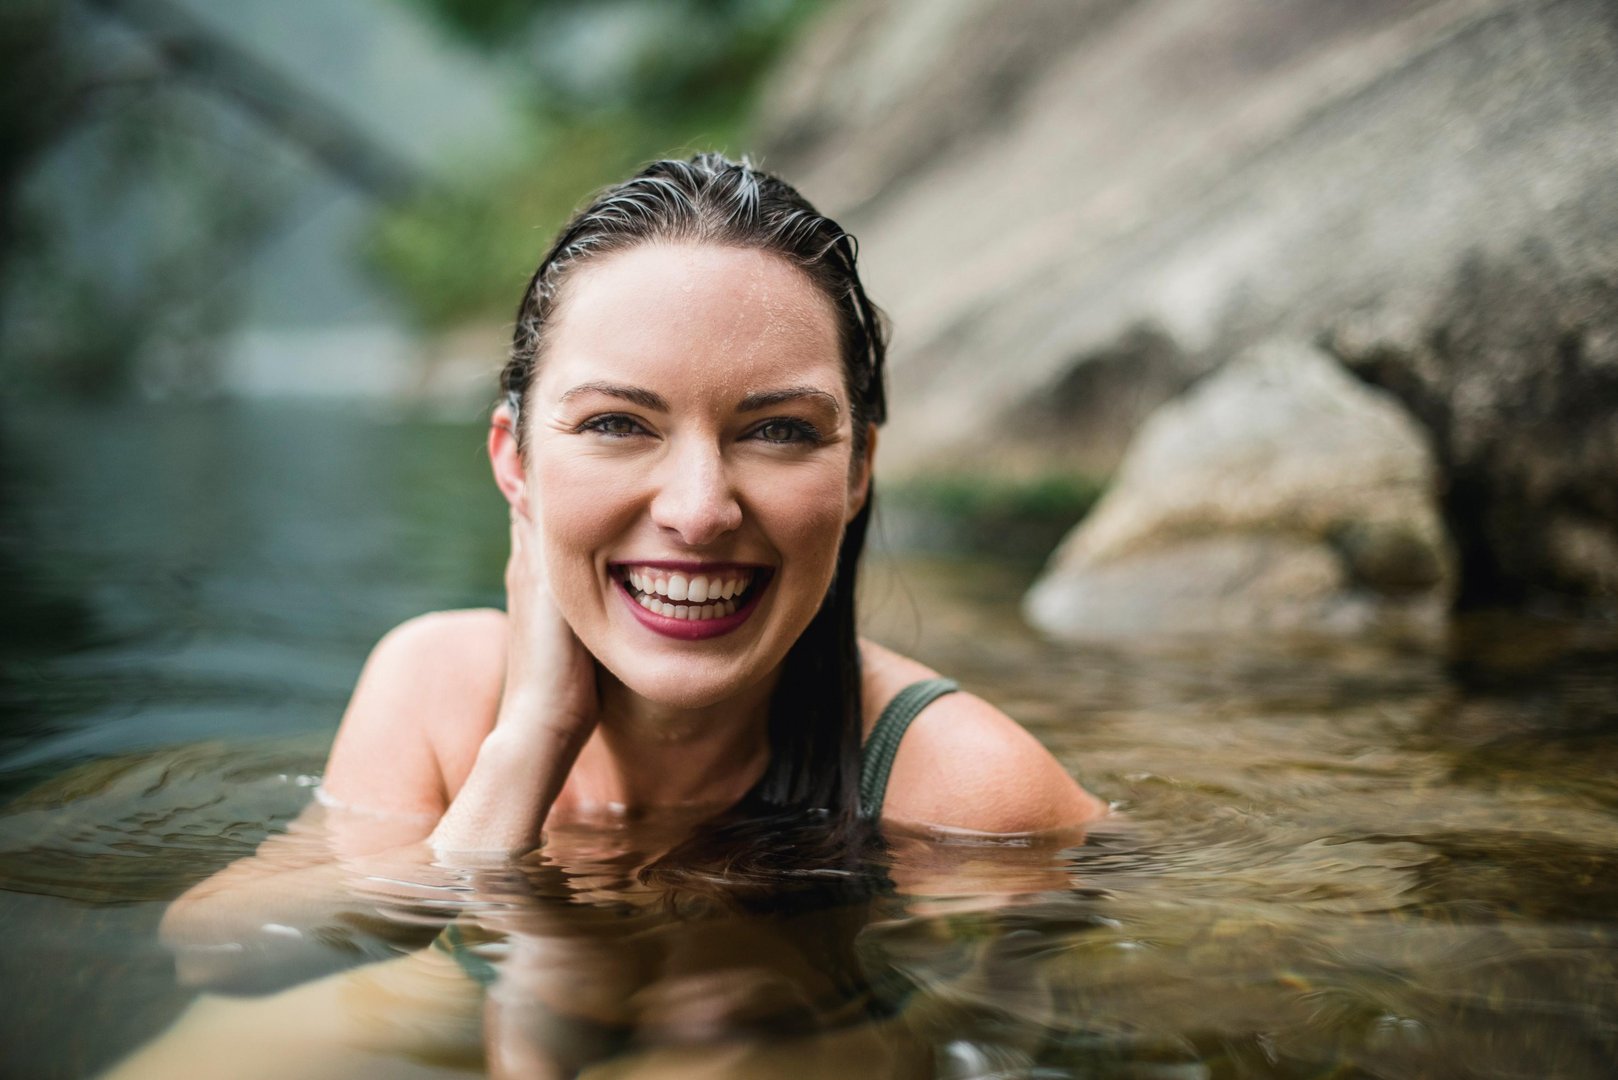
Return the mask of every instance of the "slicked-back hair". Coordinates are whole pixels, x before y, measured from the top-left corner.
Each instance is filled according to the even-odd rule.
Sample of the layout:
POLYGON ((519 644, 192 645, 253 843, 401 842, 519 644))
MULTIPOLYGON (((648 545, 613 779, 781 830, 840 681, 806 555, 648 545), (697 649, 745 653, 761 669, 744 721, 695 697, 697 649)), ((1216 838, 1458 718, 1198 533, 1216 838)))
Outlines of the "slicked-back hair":
MULTIPOLYGON (((688 242, 772 252, 801 269, 834 305, 851 414, 856 465, 869 453, 868 428, 885 420, 884 366, 888 334, 886 317, 867 297, 857 271, 856 238, 814 208, 793 187, 742 159, 739 163, 717 153, 700 153, 688 159, 654 161, 628 180, 604 189, 565 224, 530 280, 517 312, 510 357, 501 375, 501 392, 516 414, 519 448, 525 447, 522 418, 527 394, 543 357, 564 281, 573 270, 606 255, 649 243, 688 242)), ((769 722, 770 760, 762 779, 737 808, 776 818, 823 821, 835 836, 848 837, 860 831, 858 798, 861 724, 861 673, 855 617, 855 582, 874 498, 868 493, 863 507, 844 531, 833 581, 817 614, 789 651, 772 698, 769 722)), ((735 835, 756 834, 744 826, 735 835)))

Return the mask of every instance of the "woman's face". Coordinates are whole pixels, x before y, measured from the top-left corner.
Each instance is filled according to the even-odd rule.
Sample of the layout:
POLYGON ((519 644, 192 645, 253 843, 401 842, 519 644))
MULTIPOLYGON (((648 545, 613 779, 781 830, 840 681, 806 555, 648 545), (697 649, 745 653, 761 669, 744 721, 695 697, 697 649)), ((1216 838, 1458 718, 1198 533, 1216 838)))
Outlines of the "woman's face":
POLYGON ((524 416, 528 441, 521 485, 501 484, 530 514, 552 591, 565 619, 596 658, 631 690, 665 705, 694 708, 721 702, 771 676, 816 612, 832 578, 843 529, 863 503, 870 461, 854 462, 851 417, 832 303, 792 264, 769 252, 695 244, 646 244, 587 263, 565 281, 524 416))

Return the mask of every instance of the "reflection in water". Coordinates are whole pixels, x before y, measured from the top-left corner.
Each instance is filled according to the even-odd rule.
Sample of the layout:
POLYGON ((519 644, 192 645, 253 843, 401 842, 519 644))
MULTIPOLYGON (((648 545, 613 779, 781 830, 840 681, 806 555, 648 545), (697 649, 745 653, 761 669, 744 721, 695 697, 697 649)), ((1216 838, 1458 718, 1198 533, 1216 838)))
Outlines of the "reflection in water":
MULTIPOLYGON (((29 792, 0 809, 0 1036, 8 1073, 49 1078, 103 1070, 182 1016, 180 1030, 276 1049, 266 1060, 284 1075, 316 1075, 308 1062, 340 1028, 365 1064, 342 1075, 476 1075, 491 1037, 519 1075, 537 1075, 542 1052, 595 1076, 764 1075, 902 1075, 1047 1077, 1606 1076, 1618 1054, 1618 842, 1618 637, 1610 627, 1517 620, 1471 620, 1442 654, 1343 642, 1074 651, 1040 642, 1014 614, 1029 567, 959 560, 886 559, 866 583, 872 635, 938 666, 1024 721, 1090 789, 1116 801, 1123 812, 1079 846, 1056 849, 897 833, 861 875, 674 901, 638 871, 670 841, 638 830, 561 833, 522 874, 411 864, 357 874, 345 934, 314 942, 331 973, 255 998, 202 997, 179 986, 154 931, 166 901, 255 846, 307 807, 336 717, 364 650, 389 624, 417 611, 497 599, 503 520, 486 493, 473 427, 365 422, 346 415, 244 410, 228 417, 123 415, 77 424, 86 452, 22 476, 18 498, 34 543, 21 589, 73 596, 84 638, 35 651, 13 721, 39 723, 0 756, 0 786, 29 792), (445 946, 450 922, 494 977, 488 991, 445 946), (298 1018, 266 1023, 264 1009, 291 1001, 298 1018), (199 477, 198 446, 217 458, 199 477)), ((199 1072, 195 1050, 169 1072, 199 1072)))

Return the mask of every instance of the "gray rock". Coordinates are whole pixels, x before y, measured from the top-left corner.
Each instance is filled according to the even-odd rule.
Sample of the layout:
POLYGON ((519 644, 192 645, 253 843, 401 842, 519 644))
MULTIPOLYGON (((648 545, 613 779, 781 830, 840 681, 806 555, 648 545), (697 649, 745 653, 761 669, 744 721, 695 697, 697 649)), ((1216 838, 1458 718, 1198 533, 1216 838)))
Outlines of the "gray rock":
POLYGON ((1057 636, 1087 639, 1245 630, 1343 634, 1390 628, 1428 632, 1440 626, 1454 587, 1454 563, 1437 505, 1437 473, 1423 433, 1393 398, 1354 379, 1329 357, 1313 347, 1275 342, 1251 350, 1150 417, 1126 455, 1112 487, 1089 517, 1063 542, 1025 602, 1030 621, 1057 636))
POLYGON ((1343 316, 1324 337, 1327 347, 1365 379, 1396 394, 1429 432, 1448 487, 1445 512, 1466 568, 1463 602, 1528 604, 1583 599, 1589 607, 1618 606, 1618 278, 1581 280, 1553 254, 1542 249, 1525 251, 1513 259, 1476 257, 1467 261, 1450 288, 1426 299, 1427 309, 1412 317, 1382 303, 1343 316))
POLYGON ((853 0, 833 8, 774 84, 761 120, 765 158, 859 234, 870 294, 893 315, 892 416, 881 467, 891 475, 970 464, 974 471, 1110 470, 1150 410, 1252 344, 1272 338, 1324 342, 1359 374, 1394 392, 1427 430, 1447 479, 1444 511, 1461 554, 1466 598, 1521 600, 1540 594, 1618 600, 1618 301, 1618 9, 1608 0, 1218 0, 853 0))

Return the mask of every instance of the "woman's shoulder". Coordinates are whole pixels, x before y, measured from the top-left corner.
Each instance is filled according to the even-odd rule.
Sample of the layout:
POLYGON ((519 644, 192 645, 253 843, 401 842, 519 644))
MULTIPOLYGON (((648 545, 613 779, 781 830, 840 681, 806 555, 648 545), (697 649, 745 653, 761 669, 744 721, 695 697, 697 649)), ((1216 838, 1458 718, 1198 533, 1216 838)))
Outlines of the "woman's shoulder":
MULTIPOLYGON (((1033 735, 999 709, 976 695, 962 691, 943 695, 927 706, 905 732, 893 764, 884 801, 884 818, 925 825, 1001 834, 1039 832, 1080 825, 1106 813, 1106 804, 1087 793, 1033 735)), ((861 643, 866 736, 893 696, 916 681, 940 677, 932 668, 864 639, 861 643)))
POLYGON ((503 668, 507 615, 495 607, 431 611, 408 619, 385 633, 373 651, 373 658, 382 655, 415 661, 447 659, 480 667, 503 668))
POLYGON ((492 608, 432 612, 409 619, 383 634, 367 659, 340 726, 322 785, 335 800, 381 810, 416 813, 442 810, 471 767, 478 747, 495 722, 503 678, 506 642, 506 615, 492 608))

